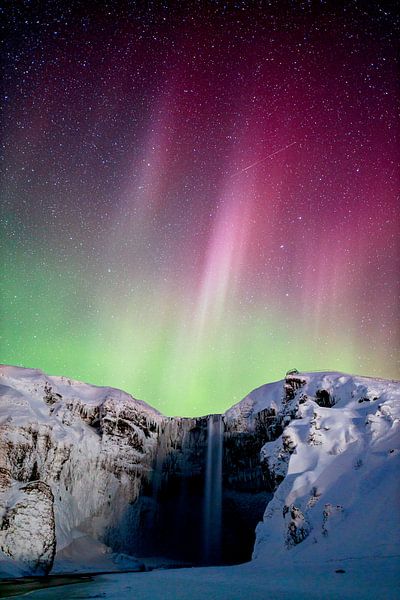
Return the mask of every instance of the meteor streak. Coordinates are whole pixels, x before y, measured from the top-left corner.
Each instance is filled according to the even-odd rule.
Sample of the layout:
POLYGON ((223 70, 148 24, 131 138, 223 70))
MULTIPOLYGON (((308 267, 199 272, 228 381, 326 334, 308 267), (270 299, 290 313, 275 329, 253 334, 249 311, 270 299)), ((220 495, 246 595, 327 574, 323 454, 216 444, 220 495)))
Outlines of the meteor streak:
POLYGON ((294 141, 286 146, 282 148, 281 148, 265 157, 257 161, 237 172, 232 176, 234 177, 254 167, 272 157, 287 149, 297 143, 298 142, 294 141))

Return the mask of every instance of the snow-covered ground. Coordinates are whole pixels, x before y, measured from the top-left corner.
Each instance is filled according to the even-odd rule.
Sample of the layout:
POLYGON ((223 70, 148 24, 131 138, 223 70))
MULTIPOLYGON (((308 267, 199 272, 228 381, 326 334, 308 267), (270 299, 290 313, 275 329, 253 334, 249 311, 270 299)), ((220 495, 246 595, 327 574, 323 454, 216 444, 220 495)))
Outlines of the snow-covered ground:
POLYGON ((80 600, 92 598, 105 598, 111 600, 284 600, 345 600, 349 599, 370 600, 398 600, 400 588, 399 558, 352 558, 330 561, 326 563, 320 562, 317 552, 312 562, 292 562, 289 557, 284 563, 263 564, 253 562, 233 567, 198 568, 98 576, 91 582, 46 589, 34 592, 26 596, 35 600, 53 600, 57 598, 72 600, 80 600))

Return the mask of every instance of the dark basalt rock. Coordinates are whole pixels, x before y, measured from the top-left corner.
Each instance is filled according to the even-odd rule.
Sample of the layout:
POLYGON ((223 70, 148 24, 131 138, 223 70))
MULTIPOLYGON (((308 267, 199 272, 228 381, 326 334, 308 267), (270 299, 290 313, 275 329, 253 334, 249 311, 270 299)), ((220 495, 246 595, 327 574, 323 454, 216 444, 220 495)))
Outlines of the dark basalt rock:
MULTIPOLYGON (((117 549, 142 556, 161 555, 176 559, 198 563, 202 561, 202 539, 208 438, 207 429, 209 417, 164 419, 159 431, 157 449, 152 469, 142 486, 139 498, 131 507, 142 533, 129 547, 122 546, 117 549)), ((235 422, 223 417, 222 496, 222 547, 218 563, 237 563, 250 559, 255 537, 255 527, 262 518, 265 507, 271 496, 271 486, 263 471, 260 461, 260 451, 265 442, 278 436, 282 430, 273 409, 267 409, 255 416, 251 430, 240 432, 235 422)))
POLYGON ((330 395, 330 394, 327 390, 321 389, 322 390, 317 390, 316 393, 315 401, 320 407, 329 408, 333 407, 335 405, 336 401, 334 397, 330 395))
POLYGON ((311 528, 304 515, 300 509, 293 505, 290 508, 290 519, 287 530, 286 543, 287 547, 295 546, 300 543, 310 535, 311 528))
POLYGON ((54 393, 50 384, 46 382, 45 386, 44 387, 44 391, 45 395, 44 395, 43 399, 47 404, 52 405, 62 399, 62 395, 58 393, 54 393))
POLYGON ((297 390, 304 386, 307 381, 300 376, 290 374, 286 376, 284 386, 284 401, 289 402, 294 399, 297 390))

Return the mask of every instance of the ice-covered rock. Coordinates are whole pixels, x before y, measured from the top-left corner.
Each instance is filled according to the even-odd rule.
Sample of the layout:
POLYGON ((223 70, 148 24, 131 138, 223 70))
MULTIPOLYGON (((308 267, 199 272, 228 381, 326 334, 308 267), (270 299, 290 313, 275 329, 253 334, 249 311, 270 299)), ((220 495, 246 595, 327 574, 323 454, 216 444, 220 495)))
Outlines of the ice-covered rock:
POLYGON ((0 550, 7 556, 13 559, 20 567, 23 572, 42 575, 48 573, 52 568, 56 547, 55 524, 53 505, 54 499, 50 486, 41 481, 33 481, 26 484, 12 484, 10 474, 3 470, 2 474, 3 484, 1 492, 2 496, 0 538, 0 550), (3 480, 8 480, 5 486, 3 480))
MULTIPOLYGON (((3 366, 0 372, 0 458, 2 489, 3 508, 10 505, 10 492, 4 491, 4 485, 10 490, 26 488, 25 494, 34 497, 29 482, 38 480, 52 493, 51 510, 54 510, 57 547, 60 551, 70 544, 72 532, 77 529, 102 541, 106 536, 123 541, 132 531, 129 508, 134 504, 151 470, 158 439, 158 428, 163 418, 157 411, 119 390, 92 386, 60 377, 50 377, 36 370, 3 366)), ((22 504, 15 512, 3 513, 2 533, 7 531, 7 520, 13 519, 13 533, 7 533, 8 554, 23 552, 22 504), (20 542, 22 550, 16 549, 20 542)), ((37 551, 31 548, 32 555, 38 556, 37 551)))

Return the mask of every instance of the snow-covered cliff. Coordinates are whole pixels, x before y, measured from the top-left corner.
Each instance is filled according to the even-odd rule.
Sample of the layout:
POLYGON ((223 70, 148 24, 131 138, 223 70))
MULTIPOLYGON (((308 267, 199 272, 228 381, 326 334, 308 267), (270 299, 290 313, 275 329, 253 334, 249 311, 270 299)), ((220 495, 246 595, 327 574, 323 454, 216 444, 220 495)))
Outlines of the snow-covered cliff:
MULTIPOLYGON (((157 430, 162 418, 157 411, 119 390, 95 387, 61 377, 50 377, 34 370, 3 366, 0 373, 0 465, 3 476, 2 492, 0 496, 0 519, 3 523, 0 538, 0 550, 7 556, 14 558, 23 572, 34 572, 33 563, 17 546, 16 538, 20 538, 21 548, 28 544, 32 534, 27 525, 15 531, 16 523, 21 522, 22 500, 14 503, 13 498, 21 492, 21 484, 41 481, 48 486, 54 498, 55 532, 58 552, 76 542, 76 538, 87 534, 98 540, 102 539, 107 531, 122 539, 127 533, 125 520, 127 508, 137 499, 143 482, 150 471, 157 444, 157 430), (12 509, 14 522, 13 544, 9 543, 10 535, 6 526, 12 509)), ((37 534, 39 538, 48 535, 46 531, 53 516, 53 505, 51 512, 43 510, 42 527, 37 534)), ((46 563, 40 562, 39 571, 48 570, 52 562, 52 557, 46 563)), ((130 524, 130 533, 136 524, 130 524)), ((36 555, 31 547, 31 556, 36 555)))
POLYGON ((350 376, 339 373, 290 374, 286 379, 282 396, 276 383, 261 387, 228 412, 238 418, 245 414, 247 418, 267 409, 276 414, 271 419, 275 427, 283 425, 282 432, 276 439, 265 444, 261 452, 261 462, 272 487, 276 490, 257 529, 253 558, 258 561, 306 560, 313 561, 316 556, 326 560, 373 555, 383 557, 400 553, 400 382, 350 376))
MULTIPOLYGON (((172 546, 177 538, 187 538, 186 551, 200 535, 207 454, 207 417, 194 419, 168 418, 120 390, 92 386, 60 377, 51 377, 35 370, 4 366, 0 368, 0 570, 5 574, 48 572, 56 550, 55 569, 74 569, 77 554, 87 571, 91 562, 104 569, 137 566, 133 558, 120 554, 143 546, 150 536, 159 536, 160 546, 172 546), (28 545, 34 531, 35 545, 28 545), (105 543, 115 551, 110 554, 105 543)), ((260 387, 226 412, 221 422, 223 440, 222 473, 223 534, 227 560, 234 562, 242 555, 228 555, 231 547, 254 543, 246 531, 264 517, 257 527, 253 557, 256 562, 313 559, 316 551, 328 559, 369 551, 382 556, 397 552, 399 518, 398 498, 400 383, 334 373, 290 373, 284 380, 260 387)))

